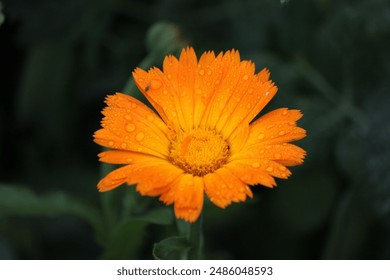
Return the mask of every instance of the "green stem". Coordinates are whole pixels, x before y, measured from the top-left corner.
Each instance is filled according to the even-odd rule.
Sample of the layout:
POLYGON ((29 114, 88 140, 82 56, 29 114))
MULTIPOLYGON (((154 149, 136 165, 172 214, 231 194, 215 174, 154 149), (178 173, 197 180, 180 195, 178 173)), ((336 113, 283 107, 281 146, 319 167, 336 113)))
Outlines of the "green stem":
POLYGON ((190 241, 192 247, 189 253, 189 254, 188 258, 194 260, 200 259, 202 258, 203 244, 203 237, 202 230, 203 218, 201 214, 199 218, 196 222, 195 222, 191 224, 190 228, 189 237, 189 243, 190 241))

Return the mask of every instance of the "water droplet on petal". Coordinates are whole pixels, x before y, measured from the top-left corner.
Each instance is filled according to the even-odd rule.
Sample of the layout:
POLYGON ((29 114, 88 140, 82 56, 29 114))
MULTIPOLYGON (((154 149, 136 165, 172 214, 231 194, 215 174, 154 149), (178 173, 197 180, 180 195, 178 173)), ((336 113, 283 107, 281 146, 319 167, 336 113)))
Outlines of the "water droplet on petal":
POLYGON ((266 168, 267 173, 268 172, 272 172, 274 169, 274 168, 270 166, 266 168))
POLYGON ((279 132, 279 135, 282 136, 286 134, 286 132, 282 130, 282 131, 279 132))
POLYGON ((212 73, 211 69, 210 71, 209 69, 207 72, 208 75, 211 75, 212 73))
POLYGON ((244 80, 248 80, 249 79, 248 75, 244 75, 243 78, 244 80))
POLYGON ((113 141, 110 141, 109 140, 108 145, 112 147, 114 144, 114 142, 113 141))
POLYGON ((284 111, 283 109, 282 115, 285 116, 288 114, 288 110, 286 108, 284 111))
POLYGON ((125 131, 132 132, 136 129, 134 128, 136 128, 134 124, 129 124, 127 125, 126 125, 125 129, 127 130, 125 131))
POLYGON ((137 107, 138 106, 134 103, 131 103, 131 106, 133 109, 137 107))
POLYGON ((124 149, 128 146, 127 145, 124 141, 121 145, 121 148, 124 149))
POLYGON ((269 94, 268 90, 265 94, 265 96, 268 96, 269 94))
POLYGON ((168 74, 167 77, 169 80, 173 77, 172 76, 171 74, 168 74))
POLYGON ((153 122, 154 118, 154 116, 152 115, 148 115, 147 118, 148 121, 153 122))
POLYGON ((288 169, 284 166, 280 166, 277 168, 281 171, 285 171, 288 169))
POLYGON ((126 161, 128 163, 130 163, 134 160, 131 158, 127 158, 126 161))
POLYGON ((260 140, 263 140, 265 137, 266 136, 262 133, 260 133, 257 138, 260 140))
POLYGON ((141 141, 144 137, 144 133, 143 132, 139 132, 136 136, 137 137, 135 137, 137 141, 141 141))
POLYGON ((252 162, 252 167, 255 168, 259 168, 260 166, 261 165, 257 162, 253 163, 252 162))
POLYGON ((199 71, 199 73, 202 77, 204 75, 205 71, 203 69, 199 71))
POLYGON ((277 153, 274 155, 275 159, 281 159, 281 154, 279 153, 277 153))
POLYGON ((131 119, 133 118, 129 115, 125 115, 125 119, 129 121, 133 120, 131 119))

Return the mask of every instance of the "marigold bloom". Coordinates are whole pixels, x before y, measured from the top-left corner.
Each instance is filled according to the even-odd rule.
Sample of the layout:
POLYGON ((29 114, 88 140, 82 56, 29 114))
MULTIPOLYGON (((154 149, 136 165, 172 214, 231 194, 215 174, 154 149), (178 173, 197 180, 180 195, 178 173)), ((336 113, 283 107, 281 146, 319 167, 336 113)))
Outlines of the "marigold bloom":
POLYGON ((205 52, 198 61, 193 48, 185 48, 178 59, 170 55, 166 57, 163 63, 163 71, 157 68, 152 68, 147 72, 141 69, 136 69, 133 74, 136 85, 149 101, 158 114, 133 97, 119 93, 107 97, 106 101, 107 105, 102 112, 104 116, 101 129, 94 133, 94 142, 112 149, 99 154, 100 160, 107 163, 124 165, 110 173, 98 183, 98 191, 109 191, 124 183, 130 185, 137 184, 136 190, 142 195, 156 196, 167 205, 173 204, 176 217, 192 223, 199 217, 203 207, 204 192, 215 205, 224 208, 232 202, 245 201, 248 196, 252 198, 252 193, 248 185, 260 184, 271 188, 276 185, 274 177, 286 179, 291 173, 286 167, 302 164, 306 153, 303 149, 289 143, 307 136, 305 130, 297 126, 296 122, 302 115, 299 110, 278 109, 264 115, 256 120, 251 122, 277 92, 277 88, 269 78, 269 71, 264 69, 256 75, 254 64, 249 61, 241 61, 239 52, 234 50, 221 53, 217 56, 212 52, 205 52))

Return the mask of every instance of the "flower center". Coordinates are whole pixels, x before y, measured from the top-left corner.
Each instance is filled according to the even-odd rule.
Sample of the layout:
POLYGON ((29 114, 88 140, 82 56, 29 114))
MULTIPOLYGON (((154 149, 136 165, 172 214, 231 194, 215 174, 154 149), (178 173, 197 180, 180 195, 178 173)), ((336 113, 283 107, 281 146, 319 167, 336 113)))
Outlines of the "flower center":
POLYGON ((224 165, 227 161, 229 154, 229 145, 223 138, 221 135, 213 130, 209 130, 198 128, 187 132, 182 132, 175 135, 171 142, 169 159, 172 163, 181 168, 187 173, 197 176, 203 176, 216 170, 224 165))

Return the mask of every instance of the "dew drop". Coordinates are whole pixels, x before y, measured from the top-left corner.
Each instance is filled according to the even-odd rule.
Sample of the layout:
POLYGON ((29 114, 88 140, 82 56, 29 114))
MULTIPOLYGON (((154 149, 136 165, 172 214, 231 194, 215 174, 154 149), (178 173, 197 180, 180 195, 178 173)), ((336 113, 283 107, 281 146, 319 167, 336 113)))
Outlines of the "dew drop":
POLYGON ((271 129, 275 126, 273 125, 269 125, 268 124, 267 129, 271 129))
POLYGON ((131 106, 133 109, 137 107, 138 106, 134 103, 131 103, 131 106))
POLYGON ((144 137, 144 133, 143 132, 139 132, 136 136, 137 137, 135 137, 137 141, 141 141, 144 137))
POLYGON ((204 75, 205 71, 203 69, 199 71, 199 73, 202 77, 204 75))
POLYGON ((168 94, 168 91, 167 90, 163 90, 163 94, 166 95, 168 94))
POLYGON ((211 75, 212 73, 211 69, 210 71, 209 69, 207 72, 208 75, 211 75))
POLYGON ((240 192, 244 192, 245 190, 242 186, 239 190, 240 192))
POLYGON ((112 147, 114 144, 114 142, 113 141, 110 141, 109 140, 108 145, 112 147))
POLYGON ((279 132, 279 135, 282 136, 286 134, 286 132, 282 130, 282 131, 279 132))
POLYGON ((244 75, 243 78, 244 80, 248 80, 249 79, 248 75, 244 75))
POLYGON ((280 166, 277 168, 281 171, 285 171, 288 169, 284 166, 280 166))
POLYGON ((127 158, 126 161, 128 163, 130 163, 134 160, 131 158, 127 158))
POLYGON ((133 118, 129 115, 125 115, 125 119, 129 121, 133 120, 131 119, 133 118))
POLYGON ((142 152, 143 150, 143 148, 142 147, 138 147, 137 150, 138 152, 142 152))
POLYGON ((154 116, 150 115, 148 115, 147 118, 148 121, 153 122, 154 120, 154 116))
POLYGON ((277 153, 274 155, 275 159, 281 159, 281 154, 279 153, 277 153))
POLYGON ((134 124, 129 124, 127 125, 126 125, 125 129, 127 130, 125 131, 132 132, 136 129, 134 128, 136 128, 134 124))
POLYGON ((226 189, 226 184, 224 184, 220 187, 223 189, 226 189))
POLYGON ((261 165, 257 162, 253 163, 252 162, 252 167, 255 168, 259 168, 260 166, 261 165))
POLYGON ((168 74, 167 77, 169 80, 172 79, 172 75, 170 74, 168 74))
POLYGON ((121 145, 121 148, 124 149, 128 146, 127 145, 124 141, 121 145))
POLYGON ((266 168, 267 173, 268 172, 272 172, 274 169, 274 168, 270 166, 266 168))
POLYGON ((260 133, 257 138, 260 140, 263 140, 265 137, 266 136, 262 133, 260 133))
POLYGON ((286 108, 284 111, 283 109, 282 115, 285 116, 288 114, 288 110, 286 108))
POLYGON ((265 96, 268 96, 269 94, 268 90, 265 94, 265 96))

